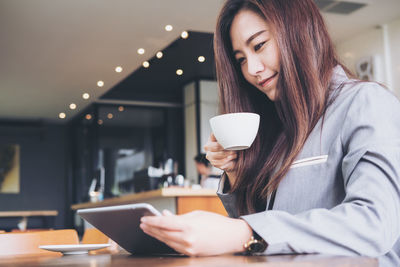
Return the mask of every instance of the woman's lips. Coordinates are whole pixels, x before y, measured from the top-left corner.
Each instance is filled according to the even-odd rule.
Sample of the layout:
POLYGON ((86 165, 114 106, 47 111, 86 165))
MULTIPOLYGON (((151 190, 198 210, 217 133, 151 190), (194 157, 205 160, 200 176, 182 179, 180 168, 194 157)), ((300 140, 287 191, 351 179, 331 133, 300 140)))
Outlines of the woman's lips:
POLYGON ((275 74, 268 78, 260 82, 259 83, 260 86, 264 87, 270 83, 277 75, 279 73, 275 73, 275 74))

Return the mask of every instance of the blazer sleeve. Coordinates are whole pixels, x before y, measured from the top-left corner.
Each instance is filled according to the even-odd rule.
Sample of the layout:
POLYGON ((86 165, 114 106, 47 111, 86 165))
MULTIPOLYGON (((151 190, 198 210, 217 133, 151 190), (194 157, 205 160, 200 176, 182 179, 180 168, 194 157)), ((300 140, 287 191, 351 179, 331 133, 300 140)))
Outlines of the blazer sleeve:
POLYGON ((227 193, 227 192, 226 188, 229 182, 225 172, 221 175, 221 176, 218 189, 217 194, 229 216, 229 217, 234 218, 238 218, 238 213, 236 207, 236 195, 231 193, 227 193))
POLYGON ((290 214, 284 211, 272 210, 241 217, 269 244, 264 254, 306 253, 319 253, 343 255, 362 255, 374 257, 385 254, 392 248, 399 237, 400 229, 400 121, 400 105, 398 101, 391 93, 377 85, 368 84, 363 86, 354 97, 340 131, 344 155, 341 165, 346 195, 342 203, 330 209, 313 209, 297 214, 290 214))

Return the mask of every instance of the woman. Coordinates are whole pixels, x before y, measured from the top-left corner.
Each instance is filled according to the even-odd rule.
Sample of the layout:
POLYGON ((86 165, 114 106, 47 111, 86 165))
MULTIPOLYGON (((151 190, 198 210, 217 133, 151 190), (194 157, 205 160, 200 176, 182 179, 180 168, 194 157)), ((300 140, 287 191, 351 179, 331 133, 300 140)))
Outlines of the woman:
POLYGON ((200 153, 194 157, 194 159, 196 167, 198 173, 201 177, 200 184, 202 188, 208 188, 213 189, 218 188, 219 183, 219 179, 221 175, 213 173, 213 169, 210 163, 206 158, 206 154, 202 153, 200 153))
POLYGON ((245 251, 243 244, 247 244, 247 249, 268 254, 297 253, 318 253, 344 255, 363 255, 380 258, 382 264, 399 264, 400 204, 400 119, 392 114, 400 114, 400 104, 394 96, 377 84, 353 80, 348 77, 349 72, 340 64, 320 13, 312 0, 230 0, 225 3, 218 19, 214 45, 220 94, 221 113, 249 111, 261 114, 260 128, 256 139, 250 149, 237 152, 223 150, 212 134, 206 146, 207 157, 214 166, 224 170, 218 193, 231 218, 226 218, 212 213, 198 212, 175 216, 166 212, 160 217, 144 217, 141 226, 145 232, 159 239, 178 251, 190 255, 209 255, 245 251))

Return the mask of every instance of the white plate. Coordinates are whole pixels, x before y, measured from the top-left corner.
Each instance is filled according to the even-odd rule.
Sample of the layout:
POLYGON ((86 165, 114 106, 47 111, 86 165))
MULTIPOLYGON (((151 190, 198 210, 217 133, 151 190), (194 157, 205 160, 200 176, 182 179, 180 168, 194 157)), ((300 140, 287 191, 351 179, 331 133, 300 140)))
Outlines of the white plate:
POLYGON ((91 250, 95 250, 105 248, 110 246, 110 244, 72 244, 70 245, 47 245, 39 246, 40 249, 43 249, 56 252, 60 252, 66 255, 75 254, 84 254, 91 250))

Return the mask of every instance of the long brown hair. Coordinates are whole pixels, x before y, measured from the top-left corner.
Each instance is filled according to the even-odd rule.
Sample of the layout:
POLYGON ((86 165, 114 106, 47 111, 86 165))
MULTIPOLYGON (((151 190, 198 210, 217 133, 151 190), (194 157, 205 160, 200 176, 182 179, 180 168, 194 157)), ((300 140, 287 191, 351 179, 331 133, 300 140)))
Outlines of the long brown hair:
POLYGON ((237 202, 239 214, 254 213, 259 202, 265 203, 268 195, 276 189, 302 148, 308 136, 318 121, 323 115, 328 105, 329 91, 329 83, 335 66, 339 63, 322 17, 313 0, 228 0, 224 5, 218 18, 214 41, 217 76, 219 86, 220 108, 220 113, 245 112, 254 112, 260 114, 261 118, 259 132, 251 148, 243 151, 238 152, 237 169, 237 179, 231 189, 237 196, 237 202), (246 81, 241 72, 240 68, 233 55, 230 33, 231 24, 235 16, 240 10, 250 10, 263 17, 274 31, 276 40, 281 53, 279 77, 277 85, 278 100, 274 102, 270 101, 267 96, 246 81))

